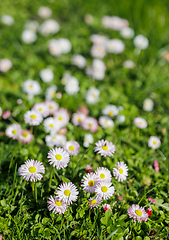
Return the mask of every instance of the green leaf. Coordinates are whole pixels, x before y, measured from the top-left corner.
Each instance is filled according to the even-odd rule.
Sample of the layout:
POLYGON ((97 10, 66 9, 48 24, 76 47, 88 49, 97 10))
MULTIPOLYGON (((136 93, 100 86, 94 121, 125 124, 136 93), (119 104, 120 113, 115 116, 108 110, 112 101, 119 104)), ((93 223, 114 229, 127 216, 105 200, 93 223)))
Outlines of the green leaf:
POLYGON ((42 224, 44 224, 44 225, 50 221, 50 219, 48 218, 43 218, 42 220, 42 224))

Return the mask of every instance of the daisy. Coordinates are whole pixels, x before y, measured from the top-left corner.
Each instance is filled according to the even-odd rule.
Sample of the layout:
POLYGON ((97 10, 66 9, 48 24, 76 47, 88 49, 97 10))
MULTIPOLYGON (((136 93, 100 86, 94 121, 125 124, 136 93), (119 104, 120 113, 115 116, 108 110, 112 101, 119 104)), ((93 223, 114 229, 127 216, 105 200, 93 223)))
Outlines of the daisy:
POLYGON ((10 138, 17 139, 20 134, 21 130, 21 126, 18 124, 13 124, 9 126, 8 126, 5 132, 6 135, 10 138))
POLYGON ((37 112, 43 116, 43 117, 47 117, 48 115, 48 110, 46 105, 45 102, 43 102, 39 103, 34 104, 33 108, 32 106, 32 110, 37 112))
POLYGON ((114 17, 108 16, 104 16, 101 21, 103 26, 106 28, 108 28, 119 31, 120 30, 121 30, 129 25, 129 22, 125 19, 123 19, 117 16, 112 16, 114 17))
POLYGON ((83 190, 87 192, 93 193, 95 192, 95 188, 96 188, 98 182, 96 178, 96 174, 92 172, 89 173, 88 172, 86 176, 83 176, 83 178, 81 182, 82 182, 81 187, 82 185, 83 190))
POLYGON ((150 99, 148 98, 144 100, 143 105, 143 110, 148 111, 148 112, 153 110, 153 108, 154 102, 150 99))
POLYGON ((103 167, 99 167, 98 169, 97 167, 96 173, 96 177, 97 181, 101 182, 102 181, 106 181, 104 180, 111 182, 112 177, 111 174, 111 173, 107 168, 103 167))
POLYGON ((125 46, 123 42, 121 40, 117 39, 111 39, 113 40, 109 40, 107 44, 107 51, 111 53, 118 54, 122 53, 124 50, 125 46))
POLYGON ((18 139, 20 142, 27 143, 31 142, 34 136, 33 135, 30 131, 25 129, 26 130, 21 130, 20 135, 19 133, 18 139))
POLYGON ((148 39, 144 36, 140 34, 141 35, 138 35, 134 38, 133 42, 135 46, 136 47, 141 50, 144 49, 146 49, 148 47, 149 43, 148 39))
POLYGON ((49 7, 43 6, 41 6, 38 10, 38 15, 42 18, 44 19, 50 17, 52 15, 52 11, 49 7))
POLYGON ((106 49, 104 45, 102 45, 94 44, 91 49, 91 53, 92 57, 99 58, 104 58, 104 57, 106 54, 106 49))
POLYGON ((10 71, 8 70, 12 67, 12 63, 11 60, 10 60, 6 58, 2 59, 0 59, 0 72, 5 72, 10 71))
POLYGON ((54 77, 54 74, 52 70, 48 68, 44 68, 46 69, 42 69, 39 74, 41 79, 42 79, 43 82, 47 83, 52 81, 54 77))
POLYGON ((70 155, 74 155, 77 156, 79 152, 80 148, 80 146, 78 142, 74 141, 67 141, 64 146, 64 149, 67 150, 70 155))
POLYGON ((93 207, 96 207, 96 209, 101 202, 102 202, 102 198, 101 198, 97 196, 94 198, 90 198, 89 201, 89 206, 92 210, 93 207))
POLYGON ((84 121, 86 117, 86 115, 85 114, 81 112, 76 112, 78 113, 73 113, 72 118, 72 123, 76 126, 80 125, 82 121, 84 121))
POLYGON ((128 214, 130 218, 134 218, 134 223, 137 219, 138 222, 141 222, 141 220, 146 221, 147 221, 148 217, 148 215, 145 211, 144 208, 139 206, 140 205, 135 205, 133 204, 128 210, 128 214))
POLYGON ((123 67, 127 69, 131 69, 135 68, 136 64, 132 61, 131 60, 127 60, 123 62, 123 67))
POLYGON ((67 167, 68 163, 69 163, 70 159, 68 152, 62 148, 58 147, 60 148, 56 148, 49 151, 47 158, 49 158, 49 160, 48 160, 50 165, 52 165, 53 163, 53 167, 56 167, 56 169, 59 169, 67 167))
POLYGON ((77 93, 80 89, 79 87, 79 83, 77 79, 74 77, 70 77, 67 82, 65 86, 65 92, 69 94, 69 95, 73 95, 77 93))
POLYGON ((90 39, 94 44, 99 45, 106 45, 106 44, 108 40, 108 38, 102 35, 94 34, 92 34, 90 38, 90 39))
POLYGON ((85 121, 82 121, 82 128, 86 130, 90 130, 93 134, 94 133, 98 130, 98 123, 96 119, 92 117, 87 117, 83 120, 85 121))
POLYGON ((100 70, 101 71, 105 71, 106 69, 106 67, 103 61, 99 59, 94 59, 92 64, 92 68, 99 71, 100 70))
POLYGON ((123 163, 125 162, 118 162, 115 166, 118 168, 113 168, 113 174, 116 180, 117 178, 118 180, 118 182, 126 180, 126 179, 128 175, 128 168, 126 164, 123 163))
POLYGON ((73 55, 72 58, 72 63, 81 69, 85 67, 86 63, 86 59, 81 55, 73 55))
POLYGON ((55 114, 58 110, 59 108, 59 106, 55 101, 49 100, 47 101, 45 101, 46 107, 47 105, 48 113, 49 115, 53 114, 51 115, 55 114))
POLYGON ((39 29, 40 33, 44 36, 48 36, 48 35, 56 33, 60 30, 60 26, 56 20, 52 19, 47 19, 49 20, 45 20, 41 25, 39 29))
POLYGON ((94 140, 92 134, 85 134, 84 139, 83 146, 87 148, 88 146, 89 148, 89 145, 93 143, 94 140))
POLYGON ((113 121, 110 117, 106 116, 101 116, 99 119, 99 123, 102 127, 102 128, 106 129, 107 127, 111 127, 111 129, 114 125, 114 122, 113 121))
POLYGON ((25 27, 25 28, 34 32, 36 32, 37 31, 39 27, 39 23, 35 20, 28 20, 27 22, 26 20, 25 27))
POLYGON ((46 89, 46 91, 45 96, 46 100, 52 100, 55 96, 56 98, 56 94, 57 86, 56 85, 52 85, 46 89))
POLYGON ((63 184, 59 185, 58 190, 56 192, 56 196, 61 200, 59 201, 63 201, 67 203, 67 205, 71 204, 77 200, 79 192, 77 189, 77 187, 71 182, 68 183, 64 182, 63 184))
POLYGON ((29 159, 24 163, 26 164, 21 165, 21 166, 18 170, 19 175, 23 176, 23 180, 24 179, 27 181, 35 182, 37 179, 40 180, 41 180, 43 176, 39 173, 45 173, 45 169, 43 165, 40 161, 34 160, 29 160, 29 159))
POLYGON ((118 115, 119 111, 117 107, 114 105, 107 105, 102 111, 102 112, 104 115, 108 115, 109 117, 113 117, 118 115))
POLYGON ((49 212, 50 211, 54 210, 53 211, 53 213, 57 214, 58 212, 61 216, 62 212, 64 215, 64 213, 67 209, 67 204, 59 199, 57 199, 59 198, 55 196, 54 199, 51 195, 47 201, 48 205, 49 212))
POLYGON ((49 49, 49 53, 54 56, 58 56, 62 54, 62 49, 61 49, 58 41, 59 40, 54 39, 50 40, 48 45, 49 49))
POLYGON ((123 28, 120 32, 120 34, 123 38, 127 39, 129 39, 133 38, 134 34, 134 30, 133 29, 129 27, 127 27, 123 28))
POLYGON ((6 25, 9 26, 13 25, 14 23, 14 18, 12 16, 8 15, 3 15, 1 18, 1 22, 6 25))
POLYGON ((27 94, 28 94, 29 99, 30 99, 35 95, 37 95, 41 93, 41 89, 40 85, 37 81, 30 79, 26 80, 22 85, 23 91, 27 94))
POLYGON ((90 104, 93 104, 99 101, 100 100, 99 95, 100 97, 100 91, 97 89, 93 87, 91 87, 86 93, 86 95, 85 99, 86 97, 86 102, 90 104))
POLYGON ((53 146, 59 147, 63 147, 65 145, 66 141, 66 136, 59 134, 55 134, 53 135, 48 135, 45 137, 46 145, 49 147, 55 147, 53 146))
POLYGON ((65 54, 70 52, 72 47, 71 43, 68 39, 64 38, 60 38, 59 40, 58 38, 60 49, 61 47, 61 52, 65 54))
POLYGON ((155 136, 151 136, 148 141, 148 146, 153 149, 158 149, 160 147, 161 143, 160 139, 159 138, 155 136))
POLYGON ((120 124, 125 122, 125 116, 123 115, 118 115, 117 118, 117 123, 120 124))
POLYGON ((41 114, 33 110, 29 110, 31 111, 27 111, 24 115, 24 119, 25 123, 29 123, 30 126, 39 125, 40 125, 40 124, 43 120, 43 118, 41 114))
POLYGON ((145 119, 138 117, 136 117, 133 122, 134 122, 134 125, 139 128, 142 129, 146 128, 147 126, 147 121, 145 119))
POLYGON ((23 42, 27 44, 30 44, 36 41, 37 37, 36 33, 34 31, 27 29, 22 32, 22 36, 21 37, 23 42))
POLYGON ((113 196, 115 189, 112 185, 111 187, 111 182, 105 180, 105 181, 100 182, 96 187, 95 193, 96 192, 98 197, 103 198, 105 200, 106 200, 111 197, 113 196))
POLYGON ((114 152, 115 152, 115 145, 111 142, 106 141, 108 140, 102 140, 104 139, 100 140, 96 143, 95 142, 96 147, 94 148, 98 155, 100 152, 101 156, 107 157, 106 156, 112 157, 114 152))
POLYGON ((54 118, 60 128, 61 128, 65 127, 68 123, 70 118, 69 115, 68 111, 66 109, 62 108, 60 108, 56 113, 54 116, 54 118))
POLYGON ((104 204, 103 207, 106 212, 109 208, 112 212, 112 209, 110 205, 108 204, 104 204))
POLYGON ((59 127, 56 121, 53 117, 49 117, 44 120, 43 125, 44 127, 46 132, 51 132, 49 133, 54 134, 60 129, 60 125, 59 127))

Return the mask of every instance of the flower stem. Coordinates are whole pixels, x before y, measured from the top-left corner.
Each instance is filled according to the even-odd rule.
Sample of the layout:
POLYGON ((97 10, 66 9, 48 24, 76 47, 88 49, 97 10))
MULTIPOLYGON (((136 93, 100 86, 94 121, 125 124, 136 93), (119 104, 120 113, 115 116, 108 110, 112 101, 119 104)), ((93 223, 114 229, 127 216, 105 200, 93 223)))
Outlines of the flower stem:
POLYGON ((35 191, 34 182, 32 181, 31 183, 33 196, 35 199, 35 191))
POLYGON ((103 156, 101 156, 100 163, 101 168, 102 166, 102 162, 103 156))
POLYGON ((33 133, 33 126, 31 126, 30 131, 32 135, 33 133))
POLYGON ((54 171, 54 167, 53 167, 51 172, 49 184, 49 189, 48 190, 50 191, 51 184, 54 171))

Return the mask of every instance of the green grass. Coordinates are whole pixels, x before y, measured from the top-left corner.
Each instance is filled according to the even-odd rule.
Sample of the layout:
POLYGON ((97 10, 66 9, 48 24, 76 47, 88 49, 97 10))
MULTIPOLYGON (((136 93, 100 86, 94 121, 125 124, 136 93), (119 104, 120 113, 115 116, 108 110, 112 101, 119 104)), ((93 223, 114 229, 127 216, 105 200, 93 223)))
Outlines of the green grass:
POLYGON ((167 0, 159 1, 155 0, 147 1, 116 1, 112 0, 100 1, 65 0, 61 1, 36 1, 31 2, 27 0, 13 1, 7 0, 0 3, 1 15, 8 14, 14 17, 15 23, 11 28, 0 23, 0 41, 1 51, 0 58, 9 58, 14 65, 6 74, 0 73, 0 105, 3 111, 10 109, 13 117, 23 128, 30 128, 24 121, 23 114, 33 107, 33 103, 45 101, 45 89, 52 84, 57 84, 59 91, 63 92, 63 97, 59 100, 55 99, 61 107, 68 109, 70 115, 78 110, 79 105, 86 105, 89 109, 89 115, 99 119, 105 106, 111 104, 124 107, 123 113, 127 119, 124 124, 118 125, 115 119, 115 128, 103 130, 100 126, 97 132, 93 134, 94 143, 103 138, 113 142, 117 148, 113 158, 107 157, 103 159, 103 166, 112 171, 118 161, 123 161, 128 165, 129 171, 127 181, 119 183, 113 179, 112 182, 116 190, 114 196, 106 202, 112 206, 112 212, 103 210, 102 205, 97 209, 89 210, 88 201, 90 194, 85 193, 80 186, 81 180, 85 173, 86 164, 91 164, 94 169, 99 168, 100 156, 94 153, 94 144, 87 151, 83 146, 83 139, 86 132, 79 127, 75 127, 71 122, 67 125, 67 140, 77 140, 81 147, 79 155, 71 160, 68 168, 61 170, 55 171, 50 191, 48 190, 50 175, 52 168, 48 163, 47 156, 49 149, 44 142, 46 134, 42 124, 34 129, 34 140, 29 144, 23 144, 8 138, 2 134, 10 123, 14 121, 10 119, 1 119, 0 126, 1 131, 0 138, 0 232, 4 239, 95 239, 145 239, 169 239, 168 193, 169 159, 168 143, 169 121, 169 103, 168 99, 169 85, 168 77, 169 73, 168 63, 159 55, 163 49, 169 51, 168 39, 169 35, 169 5, 167 0), (90 34, 101 34, 113 38, 121 38, 118 32, 102 28, 101 19, 104 15, 117 16, 127 19, 136 34, 144 34, 149 40, 149 47, 139 55, 135 55, 132 40, 124 40, 126 48, 124 52, 119 55, 107 54, 104 60, 107 68, 105 77, 103 81, 93 81, 81 70, 71 64, 71 57, 73 53, 81 54, 86 58, 89 65, 93 62, 90 53, 91 43, 90 34), (44 22, 37 14, 37 10, 42 5, 50 7, 53 12, 52 18, 57 20, 62 28, 57 34, 44 37, 38 33, 37 41, 31 45, 27 45, 22 42, 21 37, 25 22, 29 19, 34 19, 40 23, 44 22), (58 185, 64 181, 72 181, 78 188, 80 193, 77 202, 70 206, 64 215, 56 215, 47 209, 47 200, 56 190, 58 185), (36 183, 38 201, 36 202, 32 195, 31 184, 23 180, 18 174, 18 168, 28 159, 36 159, 43 162, 45 169, 43 180, 36 183), (135 223, 127 216, 127 210, 133 203, 148 208, 148 197, 155 199, 157 204, 151 204, 152 214, 147 222, 135 223), (68 38, 72 44, 71 52, 56 58, 48 54, 48 41, 53 38, 60 38, 63 37, 68 38), (67 70, 78 79, 80 86, 80 91, 73 97, 64 93, 64 87, 61 83, 61 79, 67 70), (42 93, 29 101, 23 92, 21 85, 28 78, 36 79, 41 85, 42 93), (86 104, 85 97, 86 91, 91 85, 101 90, 100 101, 93 105, 86 104), (56 77, 52 83, 46 84, 40 80, 39 71, 50 65, 56 77), (133 119, 139 115, 148 121, 148 127, 139 131, 133 124, 133 119), (148 147, 147 143, 150 136, 158 136, 162 142, 159 149, 153 150, 148 147), (143 111, 142 106, 143 102, 149 96, 154 102, 154 110, 150 112, 143 111), (123 61, 130 59, 136 63, 136 67, 130 71, 123 68, 123 61), (93 24, 87 25, 84 21, 85 14, 91 14, 94 18, 93 24), (160 172, 155 172, 153 166, 155 158, 159 162, 160 172), (16 104, 19 97, 24 101, 21 105, 16 104), (162 134, 162 128, 166 128, 166 134, 162 134), (123 196, 122 202, 117 196, 123 196))

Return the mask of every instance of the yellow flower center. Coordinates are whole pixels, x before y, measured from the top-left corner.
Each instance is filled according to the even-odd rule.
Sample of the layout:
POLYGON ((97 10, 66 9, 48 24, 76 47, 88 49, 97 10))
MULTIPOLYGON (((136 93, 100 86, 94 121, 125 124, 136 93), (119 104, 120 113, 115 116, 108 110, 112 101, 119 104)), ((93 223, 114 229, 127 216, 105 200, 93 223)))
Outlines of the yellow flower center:
POLYGON ((142 215, 142 211, 140 210, 136 210, 135 213, 139 216, 141 217, 142 215))
POLYGON ((32 119, 36 119, 36 115, 32 115, 30 116, 32 119))
POLYGON ((55 200, 55 204, 58 206, 61 206, 62 204, 62 202, 57 200, 56 202, 55 200))
POLYGON ((78 119, 79 123, 81 120, 80 116, 78 119))
POLYGON ((63 118, 60 116, 58 119, 61 121, 63 118))
POLYGON ((32 166, 33 167, 29 167, 29 172, 34 173, 36 172, 36 167, 32 166))
POLYGON ((73 148, 75 147, 71 146, 70 145, 69 150, 73 151, 75 149, 73 148))
POLYGON ((56 94, 55 90, 52 94, 52 95, 54 98, 56 94))
POLYGON ((156 141, 153 141, 154 146, 156 143, 156 141))
POLYGON ((92 127, 92 124, 89 123, 88 126, 91 127, 92 127))
POLYGON ((54 157, 58 160, 61 160, 62 158, 63 157, 59 154, 58 154, 54 157))
POLYGON ((95 199, 90 202, 92 204, 96 204, 97 202, 95 199))
POLYGON ((92 95, 95 99, 96 98, 96 94, 93 93, 92 95))
POLYGON ((106 146, 102 146, 103 151, 104 150, 108 150, 108 147, 106 146))
POLYGON ((64 194, 67 196, 69 196, 71 192, 67 189, 67 190, 64 191, 64 194))
POLYGON ((56 139, 55 135, 52 139, 56 139))
POLYGON ((104 179, 105 178, 105 174, 101 173, 100 176, 101 179, 104 179))
POLYGON ((17 130, 13 130, 12 133, 15 134, 17 133, 17 130))
POLYGON ((29 133, 26 132, 22 133, 22 135, 23 137, 27 137, 29 135, 27 134, 29 133))
POLYGON ((112 111, 111 111, 107 114, 112 117, 114 115, 112 111))
POLYGON ((93 180, 89 180, 88 185, 91 187, 93 187, 95 183, 93 180))
POLYGON ((28 86, 31 88, 34 86, 32 85, 28 86))
POLYGON ((101 189, 102 192, 107 192, 108 190, 109 189, 105 186, 104 185, 101 189))
POLYGON ((137 123, 140 125, 143 123, 141 121, 137 123))
POLYGON ((52 124, 48 125, 52 128, 55 126, 52 124))
POLYGON ((42 108, 39 108, 39 111, 42 111, 42 108))
POLYGON ((121 167, 119 170, 120 175, 121 174, 123 173, 123 169, 121 167))
POLYGON ((51 109, 53 109, 53 107, 51 106, 48 107, 51 109))

